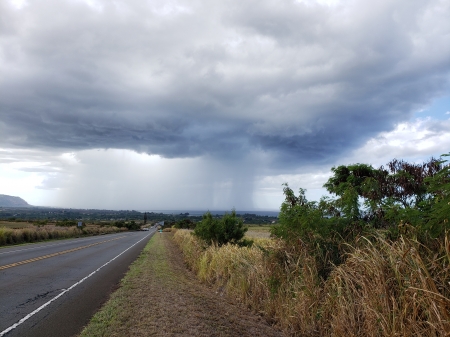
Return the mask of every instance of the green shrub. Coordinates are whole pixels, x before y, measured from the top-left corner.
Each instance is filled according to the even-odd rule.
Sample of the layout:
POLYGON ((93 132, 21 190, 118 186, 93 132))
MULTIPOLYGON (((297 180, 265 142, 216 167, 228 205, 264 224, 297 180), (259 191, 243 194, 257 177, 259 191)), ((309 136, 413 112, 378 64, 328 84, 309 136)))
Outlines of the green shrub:
POLYGON ((197 224, 194 231, 194 235, 201 239, 209 245, 214 244, 221 246, 228 243, 237 244, 241 242, 248 228, 244 226, 241 218, 237 217, 234 208, 231 213, 232 214, 227 213, 220 219, 213 218, 210 212, 205 213, 202 218, 202 221, 197 224))

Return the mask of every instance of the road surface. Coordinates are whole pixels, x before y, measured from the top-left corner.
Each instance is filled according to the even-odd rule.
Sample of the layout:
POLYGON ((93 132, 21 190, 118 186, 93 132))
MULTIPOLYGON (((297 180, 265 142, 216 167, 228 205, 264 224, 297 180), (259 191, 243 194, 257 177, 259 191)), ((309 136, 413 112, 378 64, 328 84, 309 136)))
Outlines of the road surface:
POLYGON ((130 232, 33 244, 0 249, 0 336, 15 337, 21 336, 34 337, 68 337, 76 335, 105 301, 128 269, 129 265, 135 260, 155 231, 151 229, 150 231, 130 232))

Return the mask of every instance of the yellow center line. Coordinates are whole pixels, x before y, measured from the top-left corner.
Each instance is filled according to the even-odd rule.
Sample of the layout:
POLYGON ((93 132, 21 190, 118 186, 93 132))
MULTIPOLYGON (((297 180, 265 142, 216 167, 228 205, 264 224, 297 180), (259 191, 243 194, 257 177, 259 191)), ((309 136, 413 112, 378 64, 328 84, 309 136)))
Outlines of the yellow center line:
POLYGON ((33 262, 38 261, 56 256, 62 255, 68 253, 73 252, 90 247, 109 242, 117 240, 127 236, 122 236, 113 239, 99 242, 67 250, 46 255, 17 262, 1 266, 0 265, 0 270, 2 270, 21 265, 33 262))

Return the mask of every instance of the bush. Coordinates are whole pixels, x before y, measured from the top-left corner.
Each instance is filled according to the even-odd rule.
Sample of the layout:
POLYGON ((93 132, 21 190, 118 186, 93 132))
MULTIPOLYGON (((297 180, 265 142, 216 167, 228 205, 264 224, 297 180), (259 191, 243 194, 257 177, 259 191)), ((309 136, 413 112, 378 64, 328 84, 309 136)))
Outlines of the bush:
POLYGON ((140 224, 135 222, 133 219, 132 221, 131 221, 127 223, 126 222, 126 227, 130 230, 139 230, 140 228, 140 224))
POLYGON ((173 224, 174 228, 181 229, 195 229, 196 225, 191 219, 183 219, 177 222, 178 223, 173 224))
POLYGON ((228 243, 237 244, 241 242, 248 228, 244 227, 242 219, 236 216, 234 208, 230 214, 226 213, 221 219, 217 219, 213 218, 210 212, 205 213, 202 218, 202 221, 197 224, 193 234, 209 245, 214 244, 221 246, 228 243))

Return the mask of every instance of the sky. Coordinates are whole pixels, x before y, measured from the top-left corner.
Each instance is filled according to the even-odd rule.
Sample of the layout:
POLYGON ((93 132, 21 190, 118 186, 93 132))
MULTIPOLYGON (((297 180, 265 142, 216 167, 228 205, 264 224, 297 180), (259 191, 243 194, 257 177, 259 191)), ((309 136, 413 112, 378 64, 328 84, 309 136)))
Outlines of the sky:
POLYGON ((395 158, 418 163, 450 152, 450 4, 447 0, 244 0, 215 1, 197 0, 1 0, 0 5, 0 193, 21 197, 32 205, 79 208, 150 210, 278 210, 283 200, 282 184, 286 182, 295 190, 306 187, 309 200, 318 200, 326 191, 321 186, 329 179, 332 166, 365 163, 378 167, 395 158))

